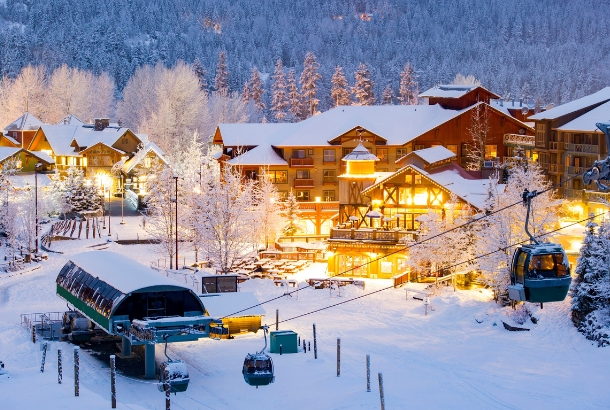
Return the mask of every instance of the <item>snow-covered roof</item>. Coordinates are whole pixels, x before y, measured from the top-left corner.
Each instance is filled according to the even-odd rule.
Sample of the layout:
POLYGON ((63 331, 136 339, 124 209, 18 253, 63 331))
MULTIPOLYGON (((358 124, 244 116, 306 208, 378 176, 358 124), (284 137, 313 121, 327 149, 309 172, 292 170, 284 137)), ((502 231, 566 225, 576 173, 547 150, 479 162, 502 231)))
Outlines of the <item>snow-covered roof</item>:
MULTIPOLYGON (((427 163, 430 164, 440 161, 450 159, 456 156, 453 152, 442 146, 437 146, 429 148, 413 151, 405 156, 406 157, 414 155, 419 157, 427 163)), ((399 158, 396 163, 400 162, 403 158, 399 158)))
POLYGON ((18 147, 0 147, 0 162, 5 160, 13 156, 19 152, 23 150, 22 149, 18 147))
POLYGON ((285 159, 278 155, 271 145, 263 144, 236 157, 228 161, 226 164, 243 166, 248 165, 288 165, 285 159))
POLYGON ((528 117, 531 120, 553 120, 576 111, 601 103, 603 103, 610 100, 610 87, 606 87, 597 92, 581 98, 528 117))
POLYGON ((273 144, 282 138, 286 134, 278 132, 284 129, 293 129, 296 124, 288 123, 238 123, 234 124, 219 124, 217 128, 221 131, 223 146, 238 147, 256 146, 264 143, 273 144))
POLYGON ((605 122, 610 122, 610 101, 609 101, 565 124, 557 128, 557 130, 564 131, 570 131, 597 132, 602 133, 596 126, 596 123, 605 122))
POLYGON ((354 150, 349 153, 349 154, 342 158, 343 161, 379 161, 379 158, 373 154, 366 148, 362 144, 360 141, 354 150))
POLYGON ((164 163, 168 163, 167 162, 164 157, 164 152, 153 142, 147 142, 135 155, 124 163, 122 170, 125 174, 129 174, 150 152, 154 152, 159 159, 164 163))
POLYGON ((55 162, 53 158, 47 153, 42 151, 26 151, 41 160, 49 164, 55 164, 55 162))
POLYGON ((85 123, 72 114, 68 114, 67 116, 63 118, 54 125, 84 125, 85 123))
POLYGON ((3 133, 4 138, 5 138, 13 144, 17 146, 21 146, 21 143, 20 143, 15 139, 9 135, 4 135, 3 133))
POLYGON ((74 140, 81 147, 85 146, 90 147, 101 142, 109 146, 111 146, 128 131, 128 128, 117 128, 107 127, 103 130, 99 131, 95 131, 93 126, 71 125, 42 125, 41 129, 46 137, 53 150, 55 156, 80 156, 71 145, 74 140))
POLYGON ((499 98, 501 97, 479 85, 452 85, 440 85, 433 87, 419 95, 420 98, 459 98, 467 94, 475 89, 480 88, 484 90, 491 95, 491 98, 499 98))
POLYGON ((36 117, 29 112, 25 112, 24 114, 8 125, 4 128, 4 132, 12 131, 31 130, 36 130, 38 127, 43 125, 42 121, 41 121, 36 117))
POLYGON ((72 256, 68 259, 94 277, 96 277, 120 291, 124 294, 128 294, 141 289, 156 286, 190 289, 162 275, 158 272, 127 257, 117 253, 108 251, 89 251, 72 256))
MULTIPOLYGON (((483 206, 488 193, 489 179, 471 179, 460 166, 452 163, 440 168, 430 171, 426 171, 414 165, 410 164, 382 178, 378 178, 373 185, 366 188, 362 193, 366 194, 392 178, 397 174, 405 172, 410 168, 448 190, 469 204, 480 210, 483 206)), ((498 185, 498 192, 501 193, 504 189, 504 185, 498 185)))
POLYGON ((233 317, 250 316, 260 316, 265 315, 265 311, 263 307, 258 304, 260 303, 254 294, 250 292, 225 292, 223 293, 213 293, 199 296, 208 314, 215 317, 223 317, 231 315, 233 317), (239 312, 233 316, 232 314, 239 312))

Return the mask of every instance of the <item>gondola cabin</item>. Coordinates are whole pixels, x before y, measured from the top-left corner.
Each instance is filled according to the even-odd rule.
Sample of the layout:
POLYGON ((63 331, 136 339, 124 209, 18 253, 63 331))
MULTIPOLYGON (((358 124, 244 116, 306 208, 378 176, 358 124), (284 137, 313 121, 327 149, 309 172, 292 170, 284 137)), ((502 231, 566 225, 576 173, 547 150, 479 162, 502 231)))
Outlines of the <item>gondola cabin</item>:
POLYGON ((571 282, 569 263, 566 255, 561 245, 550 243, 523 245, 516 250, 513 259, 511 274, 511 284, 508 288, 509 292, 509 299, 517 301, 527 301, 537 303, 541 303, 563 301, 567 295, 571 282))

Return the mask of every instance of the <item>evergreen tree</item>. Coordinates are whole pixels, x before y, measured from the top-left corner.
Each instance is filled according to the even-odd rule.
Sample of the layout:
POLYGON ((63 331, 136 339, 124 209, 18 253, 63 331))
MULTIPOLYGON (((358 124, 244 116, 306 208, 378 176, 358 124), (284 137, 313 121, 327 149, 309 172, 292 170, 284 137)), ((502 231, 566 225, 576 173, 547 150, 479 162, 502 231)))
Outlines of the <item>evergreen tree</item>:
POLYGON ((597 233, 595 231, 597 224, 591 220, 586 226, 587 230, 577 263, 575 280, 572 285, 572 300, 571 305, 572 319, 575 325, 589 340, 597 341, 599 346, 605 346, 610 344, 610 254, 609 227, 607 222, 603 222, 597 233))
POLYGON ((250 88, 249 81, 245 81, 241 96, 241 100, 245 103, 248 104, 246 103, 250 102, 250 88))
POLYGON ((371 78, 371 74, 367 65, 360 63, 358 68, 355 73, 355 84, 352 91, 357 102, 353 105, 367 106, 374 105, 376 100, 373 92, 374 83, 371 78))
POLYGON ((263 95, 264 91, 260 73, 256 67, 254 67, 251 74, 250 80, 248 84, 249 90, 249 100, 251 100, 258 111, 262 113, 266 108, 263 99, 263 95))
POLYGON ((388 84, 385 88, 382 95, 382 100, 381 104, 384 105, 392 105, 393 103, 393 92, 391 86, 388 84))
POLYGON ((344 74, 342 68, 339 64, 335 69, 335 71, 331 79, 332 88, 331 89, 331 98, 333 99, 335 106, 347 105, 351 105, 351 100, 350 95, 349 86, 344 74))
POLYGON ((193 64, 193 70, 198 79, 199 83, 200 89, 201 90, 207 93, 208 89, 207 79, 206 78, 207 72, 200 63, 199 58, 196 58, 193 64))
POLYGON ((62 180, 57 182, 54 188, 60 196, 61 211, 68 217, 73 217, 80 213, 84 212, 101 213, 103 205, 103 198, 97 193, 97 187, 87 184, 82 171, 74 167, 70 167, 67 172, 67 176, 62 180))
POLYGON ((284 229, 284 234, 288 236, 292 236, 298 233, 299 229, 298 221, 298 217, 300 214, 300 209, 299 204, 295 195, 292 189, 288 195, 288 196, 284 205, 284 215, 287 221, 287 225, 284 229))
POLYGON ((408 62, 401 73, 400 78, 400 85, 399 92, 400 96, 398 98, 401 102, 402 105, 418 105, 418 84, 416 80, 416 76, 414 71, 411 66, 410 62, 408 62))
POLYGON ((226 51, 220 51, 218 56, 218 60, 215 79, 215 87, 216 91, 222 94, 228 94, 229 90, 229 76, 226 59, 226 51))
POLYGON ((301 106, 301 96, 299 92, 295 77, 294 71, 295 70, 291 69, 288 74, 288 109, 287 120, 290 122, 295 122, 300 120, 302 111, 301 106))
POLYGON ((317 82, 322 78, 318 71, 320 66, 317 62, 314 53, 310 51, 305 56, 303 71, 300 78, 301 90, 303 106, 303 110, 307 110, 305 112, 304 119, 313 116, 316 112, 319 101, 319 99, 315 98, 317 91, 317 82))
POLYGON ((273 88, 273 93, 271 107, 271 111, 276 120, 281 123, 287 115, 287 111, 289 104, 287 94, 287 89, 286 78, 283 70, 282 59, 278 59, 276 63, 275 72, 272 77, 274 81, 273 88))

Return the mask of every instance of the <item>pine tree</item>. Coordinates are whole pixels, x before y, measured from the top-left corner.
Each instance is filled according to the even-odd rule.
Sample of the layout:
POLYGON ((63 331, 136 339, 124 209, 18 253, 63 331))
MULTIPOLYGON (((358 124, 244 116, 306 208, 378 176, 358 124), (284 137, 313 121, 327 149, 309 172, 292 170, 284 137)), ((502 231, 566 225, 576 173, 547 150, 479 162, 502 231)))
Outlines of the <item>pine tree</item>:
POLYGON ((338 65, 335 69, 335 71, 331 79, 332 86, 331 91, 331 97, 336 105, 334 106, 350 105, 351 101, 349 87, 348 83, 343 72, 342 66, 338 65))
POLYGON ((283 69, 282 60, 278 59, 276 63, 275 72, 272 77, 274 81, 273 88, 273 93, 271 107, 271 111, 276 120, 281 123, 287 115, 287 111, 289 104, 287 94, 287 89, 286 78, 283 69))
POLYGON ((222 94, 228 94, 229 90, 229 86, 228 82, 229 76, 226 59, 226 52, 222 50, 219 54, 216 72, 215 81, 215 87, 216 91, 222 94))
POLYGON ((299 229, 298 221, 298 217, 300 214, 300 209, 299 204, 295 195, 292 189, 288 195, 288 196, 284 205, 284 215, 287 220, 287 225, 284 230, 284 234, 288 236, 292 236, 298 233, 299 229))
POLYGON ((490 115, 489 106, 485 103, 478 103, 471 111, 471 126, 468 130, 471 138, 471 143, 468 145, 466 169, 470 170, 481 170, 486 159, 486 147, 488 138, 490 115))
POLYGON ((247 104, 250 100, 250 88, 249 81, 244 82, 244 86, 241 95, 241 100, 245 103, 247 104))
POLYGON ((260 73, 256 67, 254 67, 251 74, 250 80, 248 85, 249 89, 249 99, 253 102, 255 107, 262 113, 266 108, 263 99, 263 95, 264 91, 260 73))
POLYGON ((207 72, 200 63, 199 58, 196 58, 193 64, 193 70, 199 81, 200 90, 201 90, 207 93, 208 89, 207 79, 206 78, 207 72))
POLYGON ((301 106, 301 96, 299 92, 295 77, 294 71, 295 70, 291 69, 288 74, 288 108, 287 121, 291 122, 295 122, 300 120, 302 111, 301 106))
POLYGON ((385 88, 382 95, 382 105, 392 105, 393 103, 393 92, 391 86, 388 84, 385 88))
POLYGON ((376 100, 373 92, 374 83, 371 78, 371 74, 367 65, 360 63, 358 68, 355 73, 355 84, 352 91, 355 97, 356 101, 355 105, 365 106, 374 105, 376 100))
POLYGON ((410 62, 408 62, 401 73, 400 78, 400 85, 399 92, 400 96, 398 98, 401 102, 402 105, 418 105, 418 84, 416 80, 416 74, 411 66, 410 62))
POLYGON ((305 111, 304 119, 313 116, 316 112, 319 101, 319 99, 315 98, 317 91, 317 82, 322 78, 318 71, 320 66, 320 64, 316 62, 315 55, 310 50, 306 55, 303 70, 300 79, 303 107, 305 111))

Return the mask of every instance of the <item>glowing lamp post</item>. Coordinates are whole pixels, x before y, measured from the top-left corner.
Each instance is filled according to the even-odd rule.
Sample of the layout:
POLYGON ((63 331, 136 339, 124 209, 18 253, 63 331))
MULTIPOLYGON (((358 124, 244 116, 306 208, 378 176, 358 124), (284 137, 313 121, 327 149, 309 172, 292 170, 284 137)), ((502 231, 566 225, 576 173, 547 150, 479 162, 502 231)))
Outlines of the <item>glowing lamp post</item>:
POLYGON ((35 243, 36 251, 34 252, 38 253, 39 251, 39 233, 38 206, 38 186, 37 177, 39 170, 42 166, 40 162, 35 165, 35 236, 36 234, 35 243))

